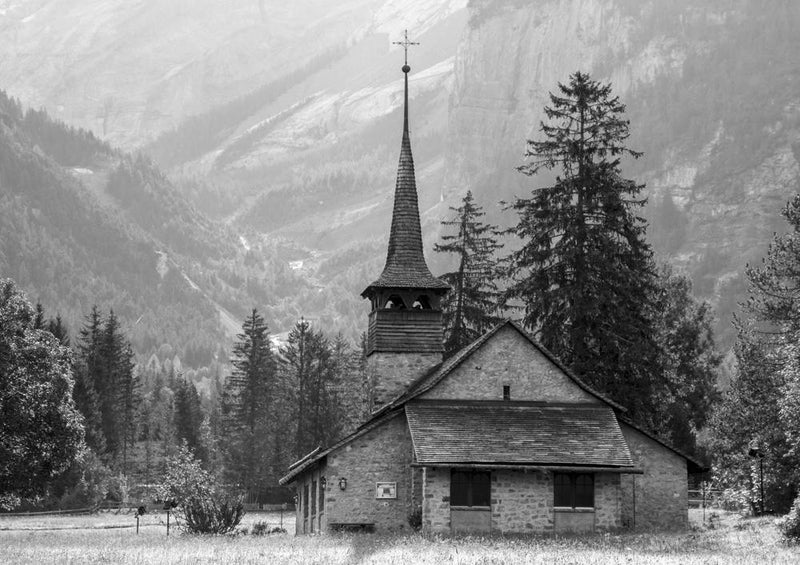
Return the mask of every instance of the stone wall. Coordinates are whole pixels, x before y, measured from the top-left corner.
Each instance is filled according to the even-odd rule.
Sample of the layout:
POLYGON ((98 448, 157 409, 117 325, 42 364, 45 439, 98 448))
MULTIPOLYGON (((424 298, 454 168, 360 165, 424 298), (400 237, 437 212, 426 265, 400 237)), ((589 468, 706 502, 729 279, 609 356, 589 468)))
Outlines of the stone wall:
POLYGON ((566 375, 513 327, 506 326, 484 344, 440 383, 420 397, 430 399, 503 400, 503 385, 510 386, 511 400, 558 402, 600 402, 597 398, 582 389, 566 375))
POLYGON ((328 455, 326 472, 328 481, 326 499, 325 524, 338 523, 374 523, 376 531, 410 531, 408 517, 411 510, 413 493, 411 477, 412 445, 405 417, 401 414, 328 455), (376 499, 376 482, 395 482, 397 499, 376 499), (347 479, 347 487, 343 492, 339 487, 339 480, 342 476, 347 479))
POLYGON ((621 489, 622 493, 622 518, 624 527, 639 529, 682 529, 688 526, 688 492, 686 460, 682 457, 664 446, 628 425, 621 422, 621 428, 635 465, 644 471, 644 475, 626 475, 622 477, 621 489))
POLYGON ((377 410, 387 403, 393 400, 408 388, 411 383, 442 361, 442 353, 409 353, 375 352, 367 357, 368 398, 367 402, 372 412, 377 410))
MULTIPOLYGON (((495 533, 553 533, 555 513, 552 472, 501 469, 492 472, 491 489, 491 531, 495 533)), ((427 533, 451 533, 450 506, 450 468, 426 468, 423 501, 423 531, 427 533)), ((620 488, 620 475, 611 473, 597 473, 595 477, 595 512, 581 512, 583 518, 588 518, 595 531, 608 531, 618 529, 621 525, 622 494, 620 488)), ((571 515, 572 511, 561 511, 571 515)))

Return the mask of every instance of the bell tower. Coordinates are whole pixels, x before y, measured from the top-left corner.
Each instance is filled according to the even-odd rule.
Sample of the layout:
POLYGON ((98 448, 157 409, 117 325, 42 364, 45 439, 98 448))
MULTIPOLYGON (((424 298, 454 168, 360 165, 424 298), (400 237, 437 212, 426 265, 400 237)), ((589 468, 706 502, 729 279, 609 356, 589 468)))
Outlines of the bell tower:
POLYGON ((407 32, 404 41, 396 43, 405 47, 406 59, 402 70, 404 74, 404 121, 386 263, 381 275, 362 292, 362 297, 370 300, 371 310, 369 317, 366 346, 369 405, 373 412, 403 392, 414 380, 443 360, 443 335, 441 299, 451 287, 431 274, 424 257, 413 158, 411 150, 408 122, 408 74, 410 70, 407 60, 407 46, 417 44, 408 41, 407 32))

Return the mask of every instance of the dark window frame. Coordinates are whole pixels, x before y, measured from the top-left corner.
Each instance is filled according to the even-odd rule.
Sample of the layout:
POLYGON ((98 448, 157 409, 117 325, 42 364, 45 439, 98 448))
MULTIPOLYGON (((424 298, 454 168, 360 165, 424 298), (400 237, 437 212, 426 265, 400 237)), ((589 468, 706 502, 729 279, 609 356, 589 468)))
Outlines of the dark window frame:
POLYGON ((503 385, 503 400, 506 401, 510 401, 511 399, 511 386, 509 385, 503 385))
POLYGON ((450 494, 450 506, 466 508, 491 508, 491 471, 463 469, 451 469, 450 494))
POLYGON ((554 472, 553 477, 554 507, 559 508, 579 509, 588 508, 595 509, 595 475, 592 473, 562 473, 554 472))

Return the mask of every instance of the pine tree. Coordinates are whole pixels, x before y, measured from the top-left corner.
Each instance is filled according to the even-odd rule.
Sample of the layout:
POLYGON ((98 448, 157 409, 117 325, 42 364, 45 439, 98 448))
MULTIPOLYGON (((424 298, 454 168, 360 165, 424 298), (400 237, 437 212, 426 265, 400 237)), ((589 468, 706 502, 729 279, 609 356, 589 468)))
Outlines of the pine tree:
POLYGON ((276 391, 276 362, 271 350, 267 325, 257 310, 253 309, 250 315, 245 321, 234 345, 232 359, 234 370, 225 382, 224 405, 224 414, 226 422, 228 469, 231 478, 239 483, 254 497, 266 484, 272 485, 278 477, 270 475, 267 463, 272 455, 269 448, 272 431, 270 424, 273 395, 276 391))
POLYGON ((124 342, 118 358, 116 366, 118 387, 117 410, 119 423, 120 437, 122 444, 122 456, 123 468, 127 468, 128 456, 129 449, 135 445, 139 420, 139 410, 141 403, 141 382, 135 371, 134 355, 130 343, 124 342))
POLYGON ((503 246, 496 241, 497 229, 480 221, 484 214, 481 207, 475 204, 471 191, 468 191, 458 208, 450 208, 455 214, 454 218, 441 222, 445 226, 456 226, 456 234, 441 235, 442 244, 435 244, 435 251, 455 254, 458 265, 457 270, 445 274, 440 277, 452 287, 443 304, 443 319, 445 331, 445 356, 450 356, 476 339, 492 326, 500 322, 501 318, 495 314, 499 311, 500 293, 495 282, 499 271, 494 253, 503 246))
POLYGON ((200 402, 200 398, 194 385, 181 376, 177 380, 175 394, 175 411, 174 416, 176 435, 179 442, 184 441, 195 457, 201 460, 206 459, 201 440, 201 428, 204 417, 200 402))
POLYGON ((621 118, 625 107, 611 92, 611 86, 597 83, 579 71, 571 76, 568 85, 559 84, 559 95, 550 94, 551 105, 544 110, 550 124, 541 123, 542 141, 528 141, 528 163, 518 169, 528 175, 554 170, 557 175, 552 185, 535 189, 530 199, 518 199, 510 205, 519 215, 519 223, 509 230, 522 240, 522 247, 510 255, 508 274, 512 279, 505 298, 523 302, 525 323, 551 351, 589 383, 628 407, 633 417, 648 424, 659 403, 657 380, 658 349, 650 309, 656 290, 652 252, 645 240, 645 221, 637 215, 645 201, 638 196, 644 186, 621 177, 620 157, 640 155, 625 147, 629 123, 621 118))
POLYGON ((96 383, 99 377, 100 365, 99 357, 100 339, 102 328, 102 321, 97 306, 93 307, 79 333, 78 352, 78 359, 76 365, 76 381, 73 395, 76 405, 84 417, 86 430, 86 442, 99 456, 106 452, 106 443, 103 429, 101 405, 96 383))

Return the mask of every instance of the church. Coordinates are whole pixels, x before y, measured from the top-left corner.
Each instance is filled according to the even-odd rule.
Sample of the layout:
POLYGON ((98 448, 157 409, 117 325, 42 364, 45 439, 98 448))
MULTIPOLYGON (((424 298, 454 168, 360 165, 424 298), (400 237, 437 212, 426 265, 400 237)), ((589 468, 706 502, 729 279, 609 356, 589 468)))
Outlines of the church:
POLYGON ((405 80, 404 122, 386 264, 382 274, 361 293, 371 303, 367 334, 367 385, 371 415, 355 432, 330 447, 319 448, 291 465, 280 484, 294 486, 297 494, 296 534, 358 529, 381 532, 412 532, 455 534, 596 532, 626 529, 684 529, 688 522, 688 474, 704 471, 702 465, 634 424, 625 415, 625 408, 586 385, 514 321, 503 322, 444 362, 441 301, 449 286, 431 274, 424 257, 414 169, 408 125, 408 62, 402 68, 405 80))

